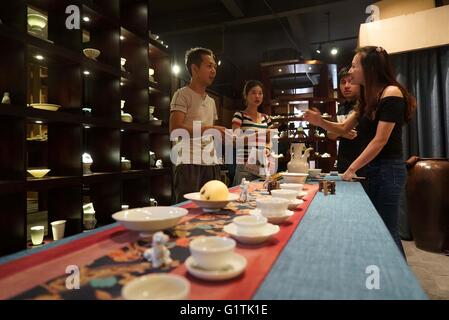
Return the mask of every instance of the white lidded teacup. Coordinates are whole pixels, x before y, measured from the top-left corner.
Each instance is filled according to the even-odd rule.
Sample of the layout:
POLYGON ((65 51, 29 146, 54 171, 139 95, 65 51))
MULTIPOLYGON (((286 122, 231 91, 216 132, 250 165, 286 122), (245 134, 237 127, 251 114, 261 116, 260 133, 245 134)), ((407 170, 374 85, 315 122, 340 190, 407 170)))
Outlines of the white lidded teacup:
POLYGON ((233 223, 235 224, 236 228, 237 234, 243 236, 255 236, 261 234, 263 230, 267 223, 267 218, 262 215, 242 215, 244 216, 239 216, 233 219, 233 223))
POLYGON ((304 184, 294 183, 284 183, 280 185, 281 190, 293 190, 298 192, 298 194, 303 191, 304 184))
POLYGON ((220 237, 212 236, 210 237, 200 237, 191 241, 189 245, 190 251, 193 258, 199 267, 208 270, 219 270, 226 267, 233 256, 236 244, 235 240, 225 237, 220 237))
POLYGON ((276 198, 281 198, 289 200, 291 202, 295 200, 299 193, 300 192, 293 190, 282 189, 278 190, 273 190, 271 191, 271 195, 276 198))
POLYGON ((273 198, 264 198, 256 199, 256 204, 258 209, 259 209, 261 214, 266 217, 275 216, 279 216, 284 215, 287 209, 290 202, 289 200, 281 198, 277 198, 271 197, 273 198))

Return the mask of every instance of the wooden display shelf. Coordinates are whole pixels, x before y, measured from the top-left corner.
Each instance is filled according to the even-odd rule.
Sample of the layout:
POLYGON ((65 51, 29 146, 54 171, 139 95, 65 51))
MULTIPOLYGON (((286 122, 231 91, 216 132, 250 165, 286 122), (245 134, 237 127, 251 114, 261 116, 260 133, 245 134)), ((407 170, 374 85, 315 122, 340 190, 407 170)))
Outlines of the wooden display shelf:
MULTIPOLYGON (((81 22, 81 31, 64 28, 66 6, 74 3, 68 0, 35 0, 31 1, 5 1, 1 6, 8 14, 0 25, 0 39, 3 49, 0 54, 0 88, 10 93, 12 105, 0 105, 0 146, 2 175, 0 182, 0 233, 9 241, 0 244, 0 256, 27 248, 26 229, 26 192, 38 192, 52 219, 65 219, 69 222, 67 236, 81 232, 82 206, 86 197, 93 202, 97 212, 98 225, 111 223, 111 214, 119 210, 124 199, 132 208, 144 204, 149 195, 165 206, 172 204, 172 189, 171 168, 155 169, 149 167, 149 150, 155 151, 158 157, 168 154, 171 146, 167 124, 169 119, 167 100, 172 91, 170 52, 147 37, 150 29, 148 15, 152 3, 145 0, 88 0, 78 1, 84 15, 91 17, 91 22, 81 22), (48 13, 48 35, 50 42, 28 34, 26 21, 28 4, 48 13), (47 141, 26 140, 33 121, 47 126, 47 141), (92 155, 97 172, 83 175, 81 159, 84 151, 92 155), (45 101, 62 106, 57 112, 37 109, 26 106, 32 101, 45 101), (28 178, 27 167, 47 167, 53 170, 42 179, 28 178), (139 170, 120 172, 120 158, 125 154, 139 170), (126 100, 125 111, 133 116, 134 123, 121 122, 120 100, 126 100), (149 121, 149 105, 156 106, 156 115, 165 126, 159 126, 149 121), (102 51, 97 60, 86 58, 82 48, 94 48, 102 51), (150 84, 147 73, 150 67, 156 70, 158 85, 150 84), (120 67, 120 57, 128 59, 125 67, 130 73, 123 74, 120 67), (83 30, 90 33, 89 42, 83 42, 83 30), (155 86, 159 93, 149 93, 149 85, 155 86), (92 112, 88 115, 83 113, 83 108, 90 108, 92 112), (120 86, 123 79, 127 82, 120 86)), ((169 160, 162 158, 167 165, 169 160)))
POLYGON ((27 189, 32 190, 38 191, 52 189, 57 188, 61 188, 79 185, 81 184, 81 177, 73 176, 45 176, 47 177, 39 178, 27 177, 26 185, 27 189))

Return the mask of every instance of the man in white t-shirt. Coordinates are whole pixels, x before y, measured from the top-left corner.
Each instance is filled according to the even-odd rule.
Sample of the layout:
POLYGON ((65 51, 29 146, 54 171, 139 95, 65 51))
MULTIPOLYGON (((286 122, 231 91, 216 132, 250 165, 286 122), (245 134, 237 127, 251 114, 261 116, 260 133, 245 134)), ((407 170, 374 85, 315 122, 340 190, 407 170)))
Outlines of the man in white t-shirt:
POLYGON ((170 133, 177 129, 182 129, 189 134, 190 139, 179 141, 175 146, 178 151, 175 158, 174 187, 175 198, 177 203, 183 201, 183 195, 192 192, 198 192, 207 181, 220 179, 220 170, 212 137, 203 135, 204 131, 215 128, 223 137, 225 133, 224 127, 214 125, 214 121, 218 119, 215 102, 206 92, 206 88, 212 84, 215 78, 217 65, 212 51, 204 48, 195 48, 186 52, 186 66, 191 76, 190 84, 176 91, 173 96, 170 107, 170 133), (194 131, 200 133, 198 137, 194 137, 194 131), (201 125, 200 130, 194 130, 194 126, 198 127, 201 125))

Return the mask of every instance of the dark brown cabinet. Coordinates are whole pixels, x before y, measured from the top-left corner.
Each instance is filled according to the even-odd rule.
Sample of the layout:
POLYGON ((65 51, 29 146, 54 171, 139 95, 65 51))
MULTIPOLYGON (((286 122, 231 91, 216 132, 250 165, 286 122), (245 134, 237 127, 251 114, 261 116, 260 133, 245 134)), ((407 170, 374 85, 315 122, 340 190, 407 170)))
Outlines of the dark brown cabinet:
POLYGON ((168 125, 170 97, 172 93, 171 58, 168 49, 158 41, 149 36, 151 22, 148 18, 149 2, 144 0, 16 0, 0 2, 0 99, 5 91, 10 93, 11 104, 0 104, 0 232, 3 241, 0 245, 0 256, 27 248, 30 202, 34 202, 36 211, 45 212, 49 222, 62 219, 67 220, 66 237, 83 231, 83 204, 93 202, 99 226, 112 222, 111 215, 126 204, 131 208, 149 205, 152 197, 161 205, 172 205, 172 174, 168 125), (80 29, 66 29, 66 7, 75 4, 80 10, 80 29), (34 178, 26 171, 30 168, 47 168, 51 171, 43 178, 34 178), (90 173, 83 174, 82 156, 89 152, 93 160, 90 173), (38 109, 28 106, 36 103, 47 103, 61 106, 57 111, 38 109), (156 159, 163 159, 164 168, 150 167, 150 150, 156 153, 156 159), (94 59, 87 57, 82 51, 87 48, 100 50, 100 55, 94 59), (121 167, 122 156, 131 161, 131 170, 121 167), (132 115, 132 122, 122 122, 122 112, 132 115), (154 115, 159 121, 150 120, 150 106, 155 106, 154 115), (127 60, 122 69, 122 58, 127 60), (155 72, 149 77, 150 68, 155 72), (122 99, 125 103, 122 110, 122 99))

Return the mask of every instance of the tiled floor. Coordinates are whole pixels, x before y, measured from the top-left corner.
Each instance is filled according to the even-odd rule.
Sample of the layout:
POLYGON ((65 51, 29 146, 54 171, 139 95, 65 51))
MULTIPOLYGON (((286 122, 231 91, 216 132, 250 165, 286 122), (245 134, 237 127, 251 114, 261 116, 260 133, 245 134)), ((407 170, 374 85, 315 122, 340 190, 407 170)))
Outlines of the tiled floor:
POLYGON ((421 285, 428 295, 431 300, 449 300, 449 257, 442 254, 436 254, 418 249, 413 241, 402 241, 409 265, 415 274, 421 285))

